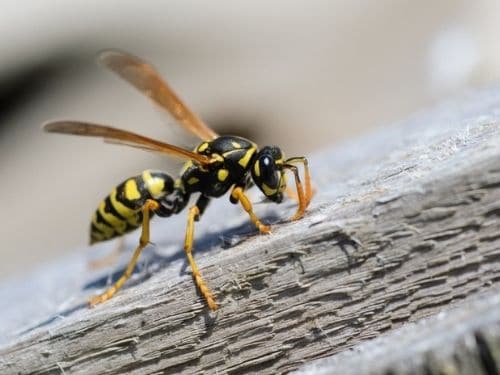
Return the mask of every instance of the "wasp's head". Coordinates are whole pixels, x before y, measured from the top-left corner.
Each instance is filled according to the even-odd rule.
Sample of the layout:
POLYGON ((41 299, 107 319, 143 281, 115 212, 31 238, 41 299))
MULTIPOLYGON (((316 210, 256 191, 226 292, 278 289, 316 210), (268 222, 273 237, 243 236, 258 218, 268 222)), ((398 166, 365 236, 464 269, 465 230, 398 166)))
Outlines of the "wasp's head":
POLYGON ((283 198, 283 192, 286 187, 286 181, 283 167, 284 161, 282 152, 277 146, 266 146, 260 150, 257 154, 251 171, 253 180, 255 183, 267 198, 277 203, 281 202, 283 198))

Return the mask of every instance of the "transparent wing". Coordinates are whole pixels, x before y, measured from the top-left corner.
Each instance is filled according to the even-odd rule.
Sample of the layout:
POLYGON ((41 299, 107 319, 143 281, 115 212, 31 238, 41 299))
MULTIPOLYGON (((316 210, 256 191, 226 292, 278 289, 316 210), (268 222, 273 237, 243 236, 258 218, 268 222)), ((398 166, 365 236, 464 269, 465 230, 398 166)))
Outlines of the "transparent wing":
POLYGON ((182 148, 134 133, 124 130, 102 125, 76 121, 56 121, 44 124, 43 128, 46 132, 68 134, 103 138, 107 142, 117 144, 121 144, 143 149, 162 153, 187 159, 193 160, 205 165, 211 163, 208 157, 186 150, 182 148))
POLYGON ((188 107, 175 93, 161 77, 151 64, 147 63, 139 58, 124 52, 116 50, 104 50, 98 56, 98 61, 135 87, 154 102, 166 110, 183 126, 189 131, 203 140, 209 140, 217 138, 218 135, 211 129, 193 112, 188 107))

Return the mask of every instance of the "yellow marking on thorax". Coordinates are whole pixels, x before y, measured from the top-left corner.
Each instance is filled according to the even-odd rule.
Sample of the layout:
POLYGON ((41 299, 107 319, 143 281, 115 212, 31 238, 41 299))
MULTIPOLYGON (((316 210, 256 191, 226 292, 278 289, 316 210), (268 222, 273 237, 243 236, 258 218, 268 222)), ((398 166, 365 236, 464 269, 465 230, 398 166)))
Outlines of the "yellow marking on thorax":
POLYGON ((189 178, 187 182, 189 185, 193 185, 199 182, 199 179, 198 178, 193 176, 194 177, 189 178))
POLYGON ((241 150, 235 149, 227 151, 222 154, 224 158, 226 158, 231 154, 235 152, 239 152, 241 150))
POLYGON ((218 180, 222 182, 225 181, 229 174, 229 171, 226 169, 219 169, 217 173, 217 176, 218 180))
POLYGON ((186 162, 181 169, 179 174, 182 175, 191 167, 193 166, 193 162, 190 160, 186 162))
POLYGON ((129 179, 125 184, 125 188, 124 190, 125 194, 125 198, 132 201, 141 198, 141 195, 138 189, 137 183, 136 183, 135 179, 129 179))
POLYGON ((124 233, 126 229, 126 222, 110 213, 106 212, 105 207, 106 206, 104 201, 102 201, 99 205, 98 210, 99 212, 106 222, 110 224, 113 229, 114 229, 120 234, 124 233))
POLYGON ((232 146, 236 148, 236 149, 240 149, 242 147, 241 144, 235 141, 231 141, 232 146))
POLYGON ((152 197, 156 199, 160 198, 165 195, 164 189, 165 185, 165 183, 163 179, 156 177, 151 176, 151 171, 147 170, 142 173, 142 178, 144 182, 145 186, 152 197))
POLYGON ((205 142, 198 146, 197 152, 198 151, 200 153, 204 152, 209 146, 209 143, 207 142, 205 142))
POLYGON ((218 154, 215 153, 211 155, 212 159, 216 161, 223 162, 224 162, 224 157, 218 154))
POLYGON ((253 148, 248 149, 245 154, 238 162, 243 168, 246 168, 250 160, 254 153, 255 153, 256 149, 252 147, 253 148))

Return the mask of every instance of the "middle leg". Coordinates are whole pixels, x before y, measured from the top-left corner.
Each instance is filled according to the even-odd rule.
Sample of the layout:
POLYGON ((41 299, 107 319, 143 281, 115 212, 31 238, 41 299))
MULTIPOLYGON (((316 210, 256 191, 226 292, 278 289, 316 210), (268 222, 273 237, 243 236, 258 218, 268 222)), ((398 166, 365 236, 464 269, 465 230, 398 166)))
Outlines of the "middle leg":
POLYGON ((293 221, 301 219, 303 216, 308 204, 300 178, 297 167, 293 165, 289 164, 284 164, 284 168, 291 170, 294 175, 298 200, 299 205, 295 214, 291 219, 293 221))
POLYGON ((212 311, 216 311, 218 307, 213 294, 203 279, 192 253, 194 240, 194 222, 199 220, 200 214, 201 216, 210 199, 202 195, 198 200, 194 206, 190 207, 188 215, 188 219, 184 247, 186 254, 192 273, 193 278, 195 283, 203 297, 206 301, 208 306, 212 311))

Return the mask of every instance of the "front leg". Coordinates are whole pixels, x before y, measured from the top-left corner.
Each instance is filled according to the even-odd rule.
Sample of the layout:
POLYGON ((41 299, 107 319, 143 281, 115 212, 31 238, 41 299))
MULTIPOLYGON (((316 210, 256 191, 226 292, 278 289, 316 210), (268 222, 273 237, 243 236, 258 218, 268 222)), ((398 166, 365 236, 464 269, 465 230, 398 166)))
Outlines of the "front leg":
POLYGON ((293 165, 285 164, 284 168, 291 170, 294 175, 298 200, 298 207, 296 212, 290 221, 300 220, 303 216, 308 203, 307 204, 306 199, 304 191, 300 178, 297 167, 293 165))
POLYGON ((252 205, 249 199, 240 186, 233 187, 231 194, 231 201, 234 203, 239 201, 244 210, 248 213, 252 222, 258 228, 261 233, 270 233, 270 227, 262 223, 258 218, 253 211, 252 205))
POLYGON ((308 206, 314 194, 314 191, 312 187, 311 178, 307 158, 303 157, 292 157, 294 158, 287 159, 286 162, 287 164, 294 163, 302 163, 304 168, 305 178, 305 199, 306 207, 308 206))
POLYGON ((291 170, 294 175, 298 202, 299 204, 296 212, 291 219, 293 221, 301 219, 304 215, 305 211, 309 204, 312 198, 313 193, 310 174, 308 166, 308 160, 304 157, 295 157, 287 160, 283 167, 283 168, 291 170), (297 167, 290 163, 299 163, 297 162, 303 163, 305 172, 305 192, 302 184, 297 167))

